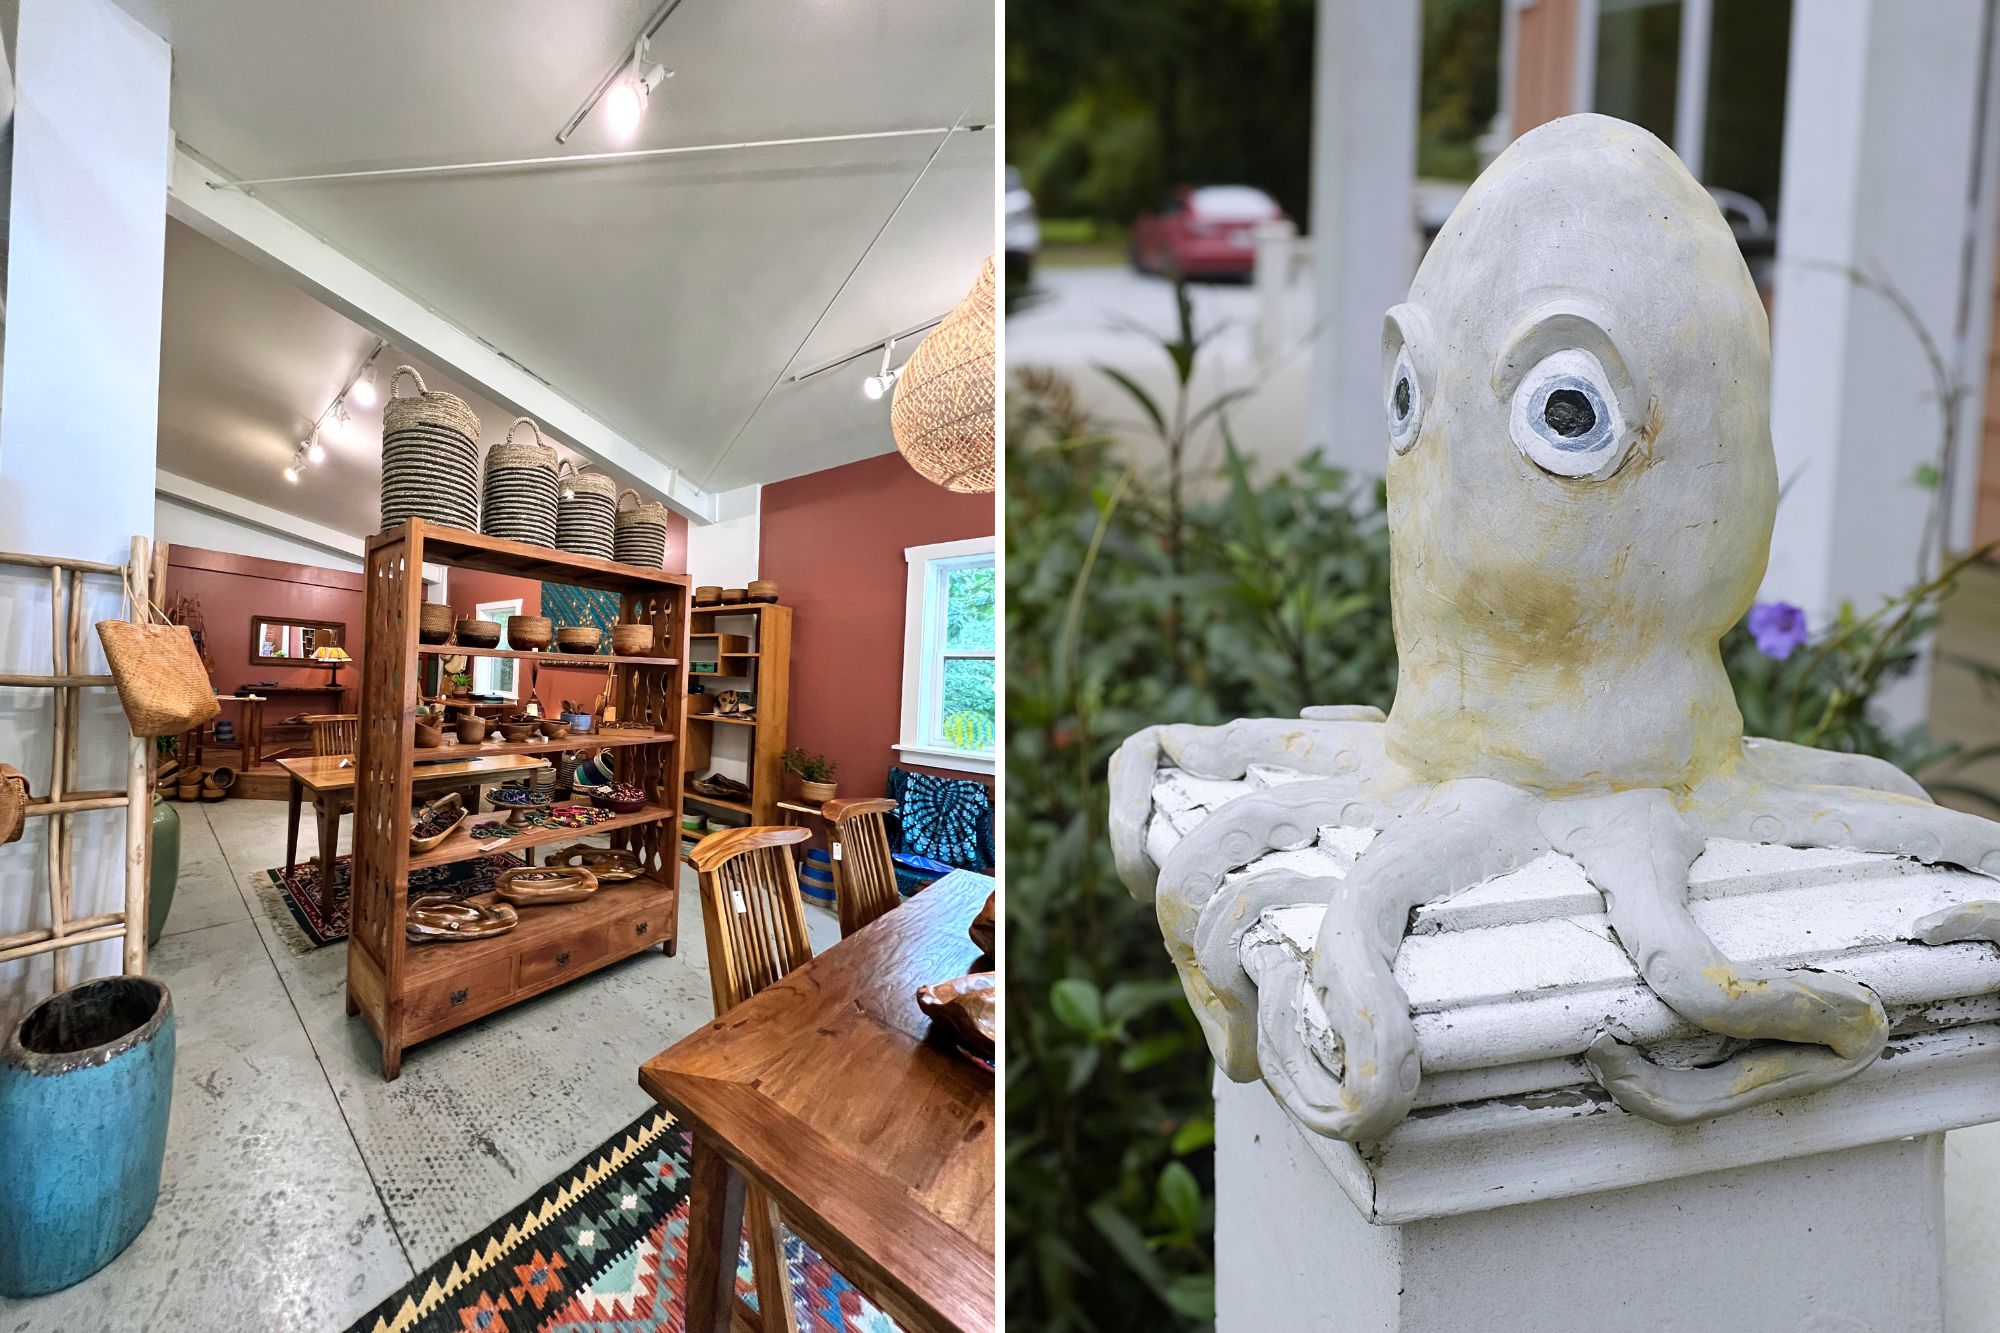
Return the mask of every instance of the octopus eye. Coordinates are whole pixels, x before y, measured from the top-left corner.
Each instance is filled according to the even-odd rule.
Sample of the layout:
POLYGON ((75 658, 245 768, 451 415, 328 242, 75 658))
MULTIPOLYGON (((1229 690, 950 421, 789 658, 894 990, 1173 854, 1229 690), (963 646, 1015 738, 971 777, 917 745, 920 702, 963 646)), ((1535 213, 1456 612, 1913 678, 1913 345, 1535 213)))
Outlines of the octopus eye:
POLYGON ((1420 382, 1406 347, 1399 350, 1389 378, 1386 406, 1392 446, 1398 454, 1407 453, 1415 444, 1420 430, 1424 405, 1420 382))
POLYGON ((1516 445, 1537 467, 1557 476, 1572 478, 1609 476, 1623 459, 1618 446, 1625 433, 1618 403, 1601 362, 1590 352, 1572 347, 1546 356, 1523 377, 1515 391, 1510 417, 1510 432, 1516 445))

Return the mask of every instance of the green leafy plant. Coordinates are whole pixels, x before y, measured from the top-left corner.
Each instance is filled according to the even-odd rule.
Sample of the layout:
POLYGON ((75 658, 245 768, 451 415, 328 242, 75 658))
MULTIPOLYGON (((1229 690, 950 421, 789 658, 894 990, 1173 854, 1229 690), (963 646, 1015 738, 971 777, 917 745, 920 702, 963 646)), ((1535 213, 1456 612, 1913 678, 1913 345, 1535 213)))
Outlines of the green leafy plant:
POLYGON ((470 689, 473 679, 469 673, 463 672, 452 673, 448 680, 456 690, 465 691, 470 689))
POLYGON ((804 781, 818 783, 827 783, 835 780, 838 765, 823 754, 808 755, 803 747, 794 746, 787 749, 781 754, 781 761, 785 769, 797 775, 804 781))

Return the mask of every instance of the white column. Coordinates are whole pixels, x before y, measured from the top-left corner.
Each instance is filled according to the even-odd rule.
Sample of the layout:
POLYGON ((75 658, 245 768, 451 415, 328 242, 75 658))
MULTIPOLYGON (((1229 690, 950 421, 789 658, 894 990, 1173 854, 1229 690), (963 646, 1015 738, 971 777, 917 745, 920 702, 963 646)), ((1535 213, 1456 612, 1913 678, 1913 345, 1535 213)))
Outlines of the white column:
MULTIPOLYGON (((4 357, 0 364, 0 549, 123 563, 133 535, 152 533, 166 191, 170 168, 169 47, 108 0, 19 0, 4 357)), ((114 811, 77 818, 74 910, 80 915, 119 909, 123 891, 122 815, 114 811)), ((0 670, 47 671, 50 632, 47 582, 0 576, 0 670)), ((24 840, 0 853, 0 933, 42 923, 46 915, 42 844, 48 821, 35 820, 24 840)), ((46 784, 51 708, 47 693, 0 690, 0 756, 26 770, 40 792, 46 784)), ((80 788, 124 787, 124 722, 110 691, 89 691, 83 704, 80 788)), ((48 961, 0 968, 0 1020, 47 990, 48 961)), ((115 943, 82 950, 72 977, 117 971, 119 950, 115 943)), ((89 601, 86 620, 117 615, 117 600, 107 591, 89 601)), ((89 671, 105 670, 90 635, 89 671)))
POLYGON ((1911 328, 1881 296, 1854 283, 1843 270, 1858 269, 1888 282, 1906 298, 1944 356, 1974 386, 1961 433, 1957 488, 1970 497, 1990 302, 1995 171, 2000 149, 1982 80, 1988 77, 1986 7, 1980 0, 1943 0, 1915 6, 1880 0, 1828 0, 1794 8, 1789 67, 1773 337, 1772 430, 1785 497, 1779 508, 1765 595, 1799 603, 1819 625, 1848 598, 1864 613, 1913 582, 1932 492, 1914 483, 1919 467, 1937 460, 1941 415, 1928 363, 1911 328))
POLYGON ((1387 432, 1382 401, 1380 345, 1383 314, 1405 298, 1414 269, 1417 243, 1413 193, 1420 52, 1419 0, 1319 0, 1316 45, 1310 224, 1317 328, 1312 357, 1306 447, 1321 449, 1330 461, 1358 473, 1380 475, 1386 464, 1387 432))

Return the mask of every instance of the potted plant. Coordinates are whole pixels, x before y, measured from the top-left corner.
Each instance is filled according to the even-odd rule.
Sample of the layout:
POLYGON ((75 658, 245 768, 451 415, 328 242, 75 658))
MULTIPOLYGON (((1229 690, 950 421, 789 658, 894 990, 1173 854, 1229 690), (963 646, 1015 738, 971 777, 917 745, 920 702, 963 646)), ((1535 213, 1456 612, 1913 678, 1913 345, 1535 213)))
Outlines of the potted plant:
POLYGON ((833 799, 836 793, 835 777, 838 766, 823 754, 807 755, 803 747, 788 748, 781 757, 785 768, 798 776, 801 795, 807 801, 823 803, 833 799))
POLYGON ((451 684, 450 697, 463 697, 469 693, 472 682, 472 678, 469 673, 459 672, 451 675, 449 679, 451 684))

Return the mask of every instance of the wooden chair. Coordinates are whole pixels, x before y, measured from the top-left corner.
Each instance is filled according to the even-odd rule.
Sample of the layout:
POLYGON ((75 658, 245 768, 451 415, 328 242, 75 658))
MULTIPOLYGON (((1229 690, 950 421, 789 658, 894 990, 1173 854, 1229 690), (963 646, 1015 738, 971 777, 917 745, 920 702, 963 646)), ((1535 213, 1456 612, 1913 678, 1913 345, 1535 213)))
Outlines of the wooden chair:
POLYGON ((355 755, 358 747, 358 714, 322 714, 318 715, 304 715, 301 719, 310 729, 313 754, 317 757, 355 755))
POLYGON ((834 884, 842 938, 848 937, 898 905, 901 901, 885 816, 896 809, 896 802, 887 798, 846 798, 825 802, 821 812, 832 830, 832 840, 838 846, 832 863, 834 884))
MULTIPOLYGON (((714 1009, 718 1018, 812 958, 795 867, 789 846, 811 837, 806 827, 752 827, 725 830, 705 836, 688 855, 698 874, 714 1009)), ((754 1185, 747 1188, 743 1223, 749 1238, 758 1309, 753 1317, 744 1306, 737 1311, 739 1321, 768 1333, 796 1333, 795 1308, 780 1237, 780 1220, 775 1204, 754 1185)))

